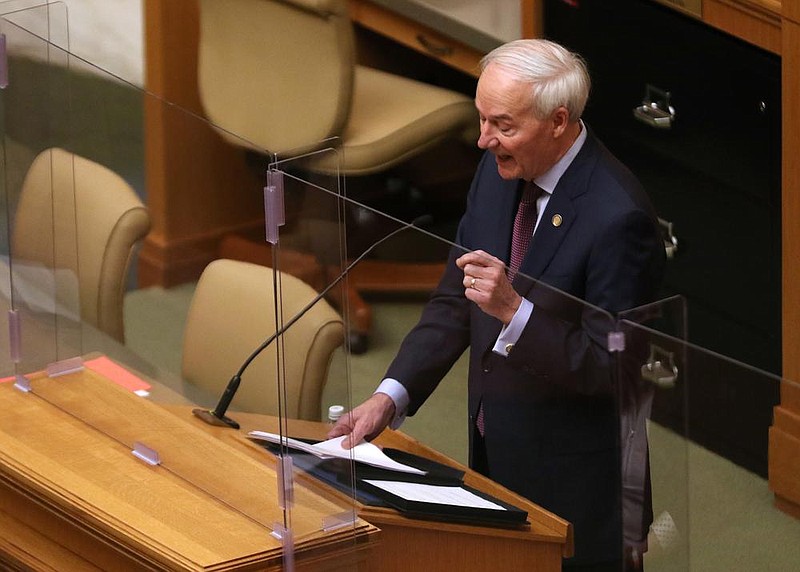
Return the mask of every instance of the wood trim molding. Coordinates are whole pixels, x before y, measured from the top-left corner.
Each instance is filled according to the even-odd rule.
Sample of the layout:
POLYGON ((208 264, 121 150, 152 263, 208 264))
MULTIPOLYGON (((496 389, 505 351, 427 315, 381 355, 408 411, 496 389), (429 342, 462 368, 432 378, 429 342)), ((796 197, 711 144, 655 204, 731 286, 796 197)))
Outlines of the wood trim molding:
POLYGON ((709 25, 773 53, 781 54, 781 0, 703 0, 703 21, 709 25))
POLYGON ((782 15, 785 20, 790 20, 796 23, 800 23, 800 0, 782 0, 781 5, 782 15))
POLYGON ((775 422, 769 431, 769 485, 776 497, 776 505, 786 512, 800 515, 800 479, 796 476, 800 475, 800 415, 793 413, 782 407, 777 407, 775 411, 775 422))
POLYGON ((783 38, 782 75, 782 119, 783 125, 782 148, 782 297, 783 347, 784 351, 783 366, 783 374, 785 378, 800 381, 800 324, 800 267, 796 264, 800 256, 800 229, 797 224, 797 217, 800 212, 800 164, 795 160, 800 149, 800 58, 800 24, 784 20, 783 38))
POLYGON ((544 25, 543 18, 543 0, 521 0, 522 38, 531 38, 542 37, 544 25))
POLYGON ((800 269, 796 262, 800 256, 800 230, 796 223, 800 208, 800 164, 795 160, 800 148, 800 51, 800 24, 785 17, 790 12, 796 16, 800 13, 800 0, 784 0, 782 30, 782 120, 783 124, 782 145, 782 327, 783 373, 784 380, 781 385, 781 404, 774 409, 774 423, 769 432, 769 487, 775 494, 775 505, 785 512, 800 518, 800 384, 800 315, 800 269))

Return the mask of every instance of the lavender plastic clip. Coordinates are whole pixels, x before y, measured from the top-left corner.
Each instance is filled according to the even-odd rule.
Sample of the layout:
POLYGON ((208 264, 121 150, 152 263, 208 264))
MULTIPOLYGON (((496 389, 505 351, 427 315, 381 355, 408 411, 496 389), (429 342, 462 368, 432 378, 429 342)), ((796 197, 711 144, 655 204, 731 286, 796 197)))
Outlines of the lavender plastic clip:
POLYGON ((294 543, 292 531, 281 524, 277 522, 273 524, 273 532, 270 534, 275 538, 281 540, 283 551, 283 563, 282 570, 285 572, 294 572, 295 568, 294 543))
POLYGON ((264 189, 264 201, 266 228, 266 241, 272 244, 277 244, 279 236, 279 227, 285 224, 283 171, 267 171, 267 184, 264 189))
POLYGON ((21 359, 21 324, 19 314, 17 310, 9 310, 8 314, 9 336, 9 346, 10 358, 13 363, 19 363, 21 359))
POLYGON ((625 351, 626 347, 626 343, 625 336, 624 332, 615 331, 617 332, 609 332, 607 340, 608 352, 620 352, 625 351))
POLYGON ((6 38, 5 34, 0 34, 0 89, 5 89, 8 85, 9 76, 8 71, 8 65, 6 43, 6 38))
POLYGON ((280 455, 278 458, 277 468, 278 502, 280 507, 286 511, 292 508, 294 499, 293 476, 293 461, 291 456, 287 455, 280 455))
POLYGON ((69 358, 48 364, 46 370, 48 377, 52 378, 80 371, 84 368, 82 357, 78 356, 76 357, 69 358))
POLYGON ((156 450, 138 441, 133 444, 132 454, 141 460, 152 466, 157 466, 161 464, 160 456, 156 450))

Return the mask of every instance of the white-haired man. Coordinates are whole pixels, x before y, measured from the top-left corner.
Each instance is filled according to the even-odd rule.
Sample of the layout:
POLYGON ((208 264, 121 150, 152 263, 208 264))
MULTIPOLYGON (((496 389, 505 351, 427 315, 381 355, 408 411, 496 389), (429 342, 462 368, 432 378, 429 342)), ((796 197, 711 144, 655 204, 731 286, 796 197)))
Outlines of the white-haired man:
MULTIPOLYGON (((635 177, 598 141, 581 119, 591 84, 581 57, 547 40, 519 40, 497 48, 484 58, 475 98, 480 124, 479 148, 487 150, 477 169, 447 268, 416 327, 409 333, 375 393, 332 428, 331 436, 350 434, 346 446, 375 436, 387 426, 398 427, 405 415, 413 415, 464 350, 470 349, 469 384, 470 466, 570 521, 574 526, 575 556, 564 561, 565 570, 623 570, 621 476, 617 374, 606 343, 615 313, 653 301, 663 274, 664 251, 653 207, 635 177)), ((649 512, 643 506, 641 529, 647 531, 649 512)))

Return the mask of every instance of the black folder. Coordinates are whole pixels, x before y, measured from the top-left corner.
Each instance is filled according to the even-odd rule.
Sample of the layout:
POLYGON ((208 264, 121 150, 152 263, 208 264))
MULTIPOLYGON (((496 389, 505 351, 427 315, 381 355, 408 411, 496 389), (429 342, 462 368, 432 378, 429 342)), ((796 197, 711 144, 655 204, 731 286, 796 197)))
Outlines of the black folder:
MULTIPOLYGON (((464 471, 417 455, 393 448, 383 448, 383 452, 395 461, 426 471, 426 475, 420 475, 390 470, 338 458, 322 459, 312 454, 296 449, 286 448, 295 466, 321 481, 346 494, 351 494, 355 484, 355 496, 359 502, 366 505, 394 508, 409 517, 421 519, 449 521, 493 526, 516 527, 526 524, 528 512, 463 484, 464 471), (409 501, 371 484, 365 481, 391 481, 442 486, 458 486, 498 505, 506 510, 496 510, 409 501)), ((281 452, 278 444, 252 439, 255 443, 276 455, 281 452)), ((310 444, 317 443, 311 440, 297 439, 310 444)))
POLYGON ((358 488, 366 491, 382 499, 389 505, 409 517, 421 519, 444 521, 481 525, 510 527, 517 528, 527 524, 527 511, 498 499, 483 492, 463 484, 450 486, 458 486, 463 490, 471 493, 500 507, 496 509, 492 508, 487 508, 411 500, 395 494, 374 484, 379 479, 369 479, 374 482, 359 481, 358 488))

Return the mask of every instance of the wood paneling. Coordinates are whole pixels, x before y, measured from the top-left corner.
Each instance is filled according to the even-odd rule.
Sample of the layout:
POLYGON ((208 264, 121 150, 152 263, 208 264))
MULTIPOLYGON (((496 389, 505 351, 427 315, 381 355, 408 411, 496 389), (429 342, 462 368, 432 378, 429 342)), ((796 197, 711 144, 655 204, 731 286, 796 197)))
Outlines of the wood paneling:
POLYGON ((797 384, 800 380, 800 264, 800 227, 797 223, 800 212, 800 163, 796 160, 800 152, 800 54, 800 25, 796 19, 800 14, 800 0, 784 0, 784 15, 793 19, 784 18, 782 25, 782 116, 783 125, 782 150, 782 286, 783 377, 787 380, 781 384, 781 405, 775 408, 775 420, 769 436, 769 483, 776 496, 776 505, 790 514, 800 517, 800 388, 797 384))
POLYGON ((781 54, 781 29, 780 12, 781 6, 779 0, 744 1, 736 0, 703 0, 703 21, 710 25, 762 48, 777 54, 781 54))
POLYGON ((783 0, 780 3, 783 16, 784 19, 790 20, 796 23, 800 23, 800 0, 783 0))
POLYGON ((521 0, 522 30, 522 38, 534 38, 542 36, 544 24, 543 19, 543 0, 521 0))
POLYGON ((197 278, 207 263, 215 257, 217 245, 225 234, 263 228, 263 179, 256 168, 248 164, 245 152, 226 143, 204 119, 197 88, 197 57, 199 14, 196 0, 145 0, 146 87, 150 95, 145 98, 145 176, 148 208, 152 218, 153 227, 144 244, 140 257, 138 277, 141 286, 160 285, 166 287, 197 278))
POLYGON ((783 339, 784 355, 783 374, 787 379, 800 380, 800 266, 797 262, 800 258, 800 227, 797 222, 800 215, 800 164, 797 160, 800 148, 800 24, 785 20, 783 33, 782 80, 783 144, 782 175, 783 291, 783 339))
POLYGON ((769 484, 776 497, 776 504, 783 509, 791 514, 800 515, 800 459, 800 415, 790 412, 787 408, 779 407, 776 411, 774 425, 770 428, 769 437, 770 454, 769 459, 769 484))

